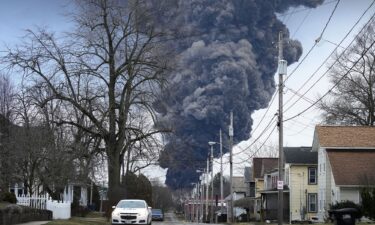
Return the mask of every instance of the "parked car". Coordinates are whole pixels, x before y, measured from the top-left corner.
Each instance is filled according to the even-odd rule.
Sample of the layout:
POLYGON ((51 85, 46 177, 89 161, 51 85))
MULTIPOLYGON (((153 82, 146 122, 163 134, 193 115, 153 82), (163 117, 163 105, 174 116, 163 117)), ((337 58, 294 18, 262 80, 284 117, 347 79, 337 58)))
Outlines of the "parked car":
POLYGON ((164 215, 162 210, 160 209, 152 209, 152 220, 157 221, 163 221, 164 219, 164 215))
POLYGON ((117 205, 112 207, 114 209, 112 213, 111 220, 112 225, 119 224, 146 224, 151 225, 152 221, 152 214, 151 209, 152 208, 147 205, 146 201, 137 199, 128 199, 124 200, 121 200, 117 205))

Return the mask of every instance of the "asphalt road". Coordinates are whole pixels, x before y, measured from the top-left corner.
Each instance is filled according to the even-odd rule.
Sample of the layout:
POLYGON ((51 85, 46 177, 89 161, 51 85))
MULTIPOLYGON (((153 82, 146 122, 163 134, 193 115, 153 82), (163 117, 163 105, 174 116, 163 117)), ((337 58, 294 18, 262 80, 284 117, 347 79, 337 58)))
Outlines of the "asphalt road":
MULTIPOLYGON (((153 221, 152 224, 155 225, 189 225, 202 225, 202 223, 197 223, 182 221, 179 220, 174 213, 168 212, 164 214, 164 221, 160 222, 161 221, 153 221)), ((213 225, 212 223, 211 225, 213 225)), ((218 223, 217 225, 219 225, 218 223)), ((221 223, 220 225, 222 225, 221 223)))

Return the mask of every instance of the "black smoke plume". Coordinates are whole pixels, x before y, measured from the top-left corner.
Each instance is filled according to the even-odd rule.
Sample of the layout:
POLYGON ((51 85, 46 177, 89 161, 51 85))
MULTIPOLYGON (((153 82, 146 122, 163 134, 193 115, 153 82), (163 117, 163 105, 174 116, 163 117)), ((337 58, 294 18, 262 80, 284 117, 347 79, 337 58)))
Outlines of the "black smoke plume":
MULTIPOLYGON (((221 128, 227 137, 230 110, 234 112, 234 141, 238 142, 249 138, 252 124, 251 114, 256 110, 267 107, 271 97, 275 90, 274 75, 277 69, 277 57, 278 51, 276 47, 279 31, 283 31, 285 39, 284 58, 290 63, 296 62, 302 53, 302 47, 298 41, 289 39, 289 32, 285 25, 277 18, 276 13, 285 12, 288 8, 301 6, 310 7, 316 7, 324 1, 322 0, 181 0, 167 2, 168 8, 160 18, 159 23, 172 29, 178 29, 182 37, 172 41, 169 45, 177 51, 176 65, 170 77, 168 88, 162 93, 162 97, 155 104, 155 109, 160 113, 158 126, 172 126, 174 131, 167 139, 167 143, 160 157, 160 165, 168 169, 167 173, 166 184, 174 189, 188 187, 198 179, 197 169, 205 168, 207 155, 209 151, 208 141, 218 141, 218 133, 221 128)), ((215 156, 220 152, 216 147, 215 156)))

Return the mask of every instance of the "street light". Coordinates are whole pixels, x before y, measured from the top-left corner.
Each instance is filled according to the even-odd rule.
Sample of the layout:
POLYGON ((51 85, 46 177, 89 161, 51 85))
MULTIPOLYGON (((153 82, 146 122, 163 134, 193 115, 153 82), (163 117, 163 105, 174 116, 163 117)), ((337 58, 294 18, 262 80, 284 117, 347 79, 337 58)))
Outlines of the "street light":
POLYGON ((210 223, 213 223, 213 217, 214 209, 213 211, 214 205, 212 204, 213 198, 213 194, 214 188, 213 190, 213 185, 214 181, 213 183, 214 178, 213 173, 213 146, 217 143, 215 142, 210 141, 210 142, 207 143, 211 146, 210 163, 211 161, 211 208, 210 219, 210 223))
POLYGON ((224 212, 224 205, 223 182, 223 152, 222 137, 222 133, 221 128, 219 134, 220 141, 218 142, 214 142, 210 141, 209 144, 210 145, 219 144, 220 148, 220 197, 221 207, 220 210, 222 215, 224 212))
POLYGON ((204 187, 203 182, 202 173, 205 173, 205 169, 203 170, 196 170, 197 173, 202 174, 199 177, 198 185, 199 195, 198 194, 199 200, 199 209, 197 206, 196 221, 198 224, 201 216, 203 219, 203 203, 204 187))

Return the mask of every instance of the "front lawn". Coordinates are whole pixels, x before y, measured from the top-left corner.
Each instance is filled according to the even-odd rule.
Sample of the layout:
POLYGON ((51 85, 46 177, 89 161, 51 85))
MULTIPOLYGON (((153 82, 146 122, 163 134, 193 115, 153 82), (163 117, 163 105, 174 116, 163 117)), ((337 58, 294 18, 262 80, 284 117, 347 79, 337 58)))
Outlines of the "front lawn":
POLYGON ((109 225, 110 223, 105 220, 107 219, 103 218, 89 218, 75 217, 68 220, 55 220, 48 223, 46 224, 49 225, 109 225))

